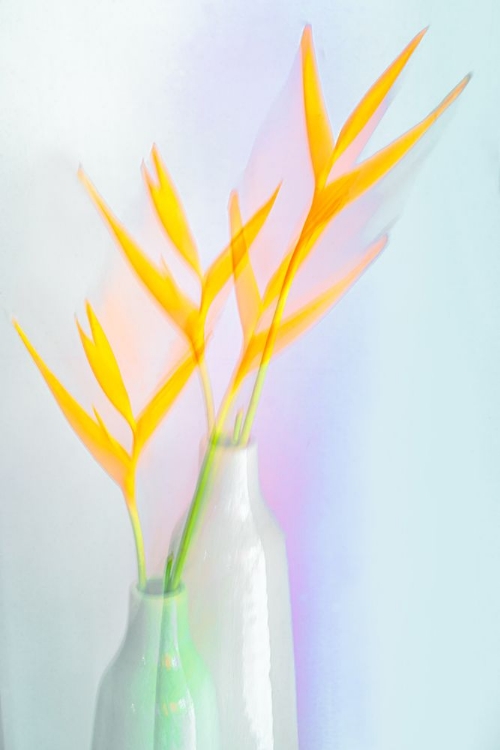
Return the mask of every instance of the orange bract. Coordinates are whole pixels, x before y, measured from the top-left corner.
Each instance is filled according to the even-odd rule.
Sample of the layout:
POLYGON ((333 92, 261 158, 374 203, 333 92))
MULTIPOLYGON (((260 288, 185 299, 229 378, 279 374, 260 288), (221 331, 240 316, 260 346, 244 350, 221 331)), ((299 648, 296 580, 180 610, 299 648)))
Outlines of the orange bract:
POLYGON ((132 431, 133 445, 130 453, 111 435, 98 411, 94 408, 95 420, 84 410, 62 385, 41 358, 18 323, 14 322, 15 327, 62 411, 72 428, 90 452, 102 467, 127 495, 127 488, 131 483, 140 453, 178 396, 195 368, 195 361, 191 353, 181 361, 154 394, 136 420, 133 415, 129 398, 114 354, 101 326, 90 305, 86 303, 93 339, 89 338, 77 323, 85 351, 96 378, 108 399, 127 421, 132 431))
POLYGON ((303 34, 301 44, 304 112, 312 165, 317 189, 321 188, 328 176, 329 169, 334 151, 334 140, 320 84, 314 52, 311 27, 307 26, 303 34))
POLYGON ((184 332, 190 339, 194 336, 194 327, 197 314, 196 306, 178 287, 166 266, 159 267, 150 260, 130 236, 127 231, 112 213, 81 168, 78 173, 79 177, 99 209, 128 260, 141 280, 180 330, 184 332))
POLYGON ((197 362, 190 351, 167 377, 162 385, 157 389, 148 403, 137 418, 137 428, 135 434, 136 451, 140 451, 152 435, 170 409, 189 379, 195 368, 197 362))
POLYGON ((207 314, 215 299, 232 277, 233 271, 232 245, 244 240, 249 248, 266 220, 275 202, 278 190, 256 212, 245 225, 241 226, 231 242, 219 255, 204 274, 199 267, 198 254, 182 207, 172 182, 160 158, 158 149, 153 147, 153 158, 159 181, 156 186, 145 168, 144 172, 149 191, 159 218, 174 246, 199 278, 201 286, 201 301, 199 307, 179 288, 163 258, 161 268, 149 259, 114 216, 83 171, 79 169, 79 176, 103 216, 129 262, 145 286, 190 343, 197 357, 203 355, 205 344, 205 323, 207 314))
POLYGON ((163 163, 156 145, 153 145, 152 156, 158 180, 156 185, 143 163, 143 172, 149 192, 159 218, 170 240, 181 256, 202 282, 203 274, 200 264, 197 248, 186 218, 184 210, 172 181, 163 163))
POLYGON ((95 422, 67 391, 43 361, 30 342, 19 324, 15 322, 15 327, 27 349, 45 380, 55 399, 72 428, 96 460, 118 485, 123 489, 131 463, 130 457, 122 446, 110 436, 99 417, 95 422))
MULTIPOLYGON (((275 355, 292 343, 324 316, 362 274, 384 249, 387 243, 387 235, 385 235, 367 249, 361 261, 338 281, 334 282, 328 289, 315 297, 295 312, 283 319, 278 328, 274 348, 275 355)), ((245 376, 259 365, 269 332, 269 328, 255 333, 245 351, 236 378, 237 386, 243 380, 245 376)))
POLYGON ((271 212, 279 192, 279 186, 271 196, 255 213, 232 239, 229 245, 224 249, 210 266, 205 274, 202 299, 202 311, 206 311, 231 278, 233 274, 233 267, 232 248, 234 243, 239 241, 241 233, 244 233, 246 248, 250 248, 271 212))
MULTIPOLYGON (((378 110, 424 35, 426 28, 416 36, 369 90, 344 125, 335 144, 322 93, 314 54, 311 28, 306 27, 301 43, 303 103, 310 158, 315 180, 315 187, 309 212, 299 237, 271 276, 259 305, 261 313, 260 320, 272 313, 272 322, 263 332, 256 323, 252 337, 246 334, 244 348, 233 383, 234 391, 253 368, 265 368, 272 355, 294 340, 311 325, 354 283, 365 268, 379 253, 387 241, 386 236, 369 248, 362 261, 358 264, 328 291, 282 321, 285 303, 295 276, 325 229, 344 208, 362 196, 392 169, 422 137, 465 88, 471 76, 466 76, 441 103, 438 107, 417 125, 388 146, 327 184, 327 180, 334 164, 363 130, 378 110)), ((245 268, 251 268, 248 258, 245 268)), ((238 279, 235 275, 238 292, 238 279)))
POLYGON ((92 334, 92 339, 87 336, 77 321, 80 337, 89 363, 98 382, 108 399, 126 420, 133 430, 135 422, 129 397, 117 362, 108 340, 90 304, 87 301, 86 308, 92 334))
POLYGON ((466 76, 430 114, 416 126, 346 174, 326 186, 316 200, 307 222, 305 234, 308 239, 316 235, 324 229, 334 216, 347 205, 357 199, 390 171, 422 137, 451 104, 455 101, 470 80, 470 76, 466 76))
MULTIPOLYGON (((317 186, 314 198, 299 241, 287 254, 271 278, 263 296, 263 308, 267 309, 280 293, 288 266, 293 256, 297 264, 297 270, 307 257, 322 232, 341 210, 361 196, 394 167, 429 129, 438 118, 460 94, 468 83, 470 76, 466 76, 441 103, 438 107, 416 126, 388 146, 321 189, 317 186)), ((352 123, 342 129, 330 166, 348 144, 363 127, 384 96, 422 38, 425 30, 416 37, 385 73, 351 116, 352 123)), ((309 145, 312 161, 316 150, 315 143, 310 141, 309 145)))
POLYGON ((241 217, 237 193, 233 192, 230 197, 229 207, 230 229, 232 240, 232 249, 233 269, 236 295, 245 343, 250 339, 261 312, 261 298, 248 253, 248 248, 245 233, 241 231, 242 227, 241 217))
POLYGON ((428 29, 424 29, 419 32, 370 89, 347 120, 340 131, 334 153, 332 155, 332 161, 337 160, 361 132, 383 102, 428 29))

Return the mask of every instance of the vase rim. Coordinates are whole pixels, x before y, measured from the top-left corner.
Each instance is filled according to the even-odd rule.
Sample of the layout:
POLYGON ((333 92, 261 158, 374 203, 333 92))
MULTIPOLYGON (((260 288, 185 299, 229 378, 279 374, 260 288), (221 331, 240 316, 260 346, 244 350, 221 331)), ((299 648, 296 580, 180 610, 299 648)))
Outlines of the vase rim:
POLYGON ((223 436, 218 439, 216 444, 216 448, 231 452, 244 452, 250 450, 256 449, 256 440, 252 435, 249 439, 247 443, 243 445, 239 444, 235 444, 229 436, 223 436))
POLYGON ((177 598, 185 593, 185 587, 182 582, 175 591, 165 593, 163 590, 163 576, 150 576, 146 582, 146 589, 143 590, 138 588, 138 583, 136 582, 131 585, 131 592, 133 596, 142 599, 159 601, 177 598))

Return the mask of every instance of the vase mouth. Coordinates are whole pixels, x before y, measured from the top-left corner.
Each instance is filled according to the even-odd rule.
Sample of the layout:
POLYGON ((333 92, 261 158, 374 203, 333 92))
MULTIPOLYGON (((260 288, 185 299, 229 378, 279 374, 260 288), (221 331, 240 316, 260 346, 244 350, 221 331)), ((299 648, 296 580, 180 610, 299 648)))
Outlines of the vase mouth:
POLYGON ((223 435, 218 438, 216 442, 210 437, 205 439, 205 445, 209 442, 215 445, 215 449, 223 449, 224 451, 237 452, 243 452, 255 449, 256 445, 256 440, 252 435, 246 444, 240 444, 234 443, 232 439, 229 435, 223 435))
POLYGON ((184 593, 185 587, 182 582, 175 591, 167 592, 165 593, 163 589, 164 579, 160 576, 154 576, 147 579, 145 589, 140 589, 138 583, 132 584, 132 592, 135 597, 157 600, 163 600, 171 598, 175 598, 184 593))

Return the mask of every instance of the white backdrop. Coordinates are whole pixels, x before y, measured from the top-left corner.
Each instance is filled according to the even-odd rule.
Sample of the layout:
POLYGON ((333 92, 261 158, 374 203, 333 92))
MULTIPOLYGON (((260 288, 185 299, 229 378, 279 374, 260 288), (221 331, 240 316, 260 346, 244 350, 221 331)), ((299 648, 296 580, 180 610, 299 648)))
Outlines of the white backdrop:
MULTIPOLYGON (((422 118, 469 69, 476 74, 419 178, 385 255, 321 326, 274 366, 256 428, 261 448, 262 483, 272 505, 281 483, 273 468, 284 464, 296 494, 290 510, 276 509, 288 534, 296 639, 301 750, 442 750, 495 750, 500 744, 500 462, 499 331, 500 16, 497 0, 342 0, 204 1, 0 0, 0 377, 2 398, 0 536, 0 684, 5 750, 88 750, 96 684, 124 629, 128 586, 135 576, 132 538, 119 494, 71 433, 9 323, 15 313, 48 362, 74 394, 90 404, 89 377, 78 349, 73 313, 82 314, 84 297, 101 300, 118 253, 75 175, 80 162, 130 229, 141 228, 148 210, 139 165, 156 140, 186 201, 206 261, 226 241, 226 198, 244 168, 258 127, 285 81, 305 23, 312 23, 326 98, 336 132, 360 96, 422 26, 432 25, 375 140, 380 146, 422 118)), ((193 383, 185 400, 197 408, 176 409, 147 455, 140 473, 140 501, 149 549, 157 549, 190 491, 203 417, 193 383)), ((153 357, 162 323, 152 310, 143 346, 152 369, 164 365, 153 357)), ((123 289, 135 289, 123 270, 123 289)), ((150 567, 159 567, 162 557, 151 555, 150 567)))

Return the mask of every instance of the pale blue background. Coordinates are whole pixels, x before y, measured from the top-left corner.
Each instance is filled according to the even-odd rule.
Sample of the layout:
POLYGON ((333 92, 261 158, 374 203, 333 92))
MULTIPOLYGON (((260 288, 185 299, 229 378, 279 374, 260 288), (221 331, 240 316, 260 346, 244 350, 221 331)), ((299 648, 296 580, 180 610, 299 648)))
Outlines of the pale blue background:
MULTIPOLYGON (((97 290, 116 251, 74 175, 81 161, 119 215, 137 227, 147 204, 137 168, 157 140, 186 200, 206 261, 226 240, 226 197, 243 169, 259 125, 285 81, 306 22, 312 23, 326 98, 336 132, 362 93, 422 26, 432 25, 375 140, 383 144, 425 115, 468 70, 476 74, 414 186, 386 253, 326 321, 274 366, 257 424, 264 489, 288 533, 296 638, 301 750, 496 750, 500 745, 500 399, 499 395, 500 183, 500 13, 497 0, 336 0, 138 2, 105 0, 3 0, 0 9, 0 315, 2 398, 0 540, 0 688, 5 750, 88 750, 95 686, 123 631, 134 558, 128 522, 117 491, 71 435, 8 322, 14 311, 59 375, 78 394, 85 393, 71 315, 97 290), (274 469, 287 463, 285 483, 295 491, 288 511, 277 501, 281 480, 274 469)), ((186 498, 195 466, 201 411, 175 412, 150 452, 141 476, 146 538, 152 543, 160 516, 166 535, 178 509, 165 508, 164 495, 186 498), (163 459, 175 434, 186 449, 185 477, 163 459)), ((194 385, 186 400, 197 404, 194 385)))

